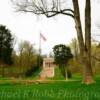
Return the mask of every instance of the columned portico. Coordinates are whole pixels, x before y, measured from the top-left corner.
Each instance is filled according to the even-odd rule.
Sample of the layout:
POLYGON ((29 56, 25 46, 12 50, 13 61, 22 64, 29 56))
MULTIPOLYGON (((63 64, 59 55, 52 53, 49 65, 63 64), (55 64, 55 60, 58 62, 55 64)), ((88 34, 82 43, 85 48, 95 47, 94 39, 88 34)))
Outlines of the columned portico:
POLYGON ((43 61, 43 68, 40 76, 43 77, 54 77, 54 73, 55 75, 54 70, 54 65, 55 67, 54 63, 54 59, 49 57, 48 58, 44 58, 43 61))

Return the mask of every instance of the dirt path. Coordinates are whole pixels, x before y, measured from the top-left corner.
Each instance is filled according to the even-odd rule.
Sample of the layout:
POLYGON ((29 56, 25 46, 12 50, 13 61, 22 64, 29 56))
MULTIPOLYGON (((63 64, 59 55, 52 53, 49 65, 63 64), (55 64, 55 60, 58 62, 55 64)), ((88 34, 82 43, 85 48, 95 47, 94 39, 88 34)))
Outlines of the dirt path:
POLYGON ((68 81, 64 80, 31 80, 17 79, 12 79, 10 80, 0 80, 0 83, 7 83, 5 82, 10 83, 18 84, 16 83, 21 84, 36 84, 49 83, 61 82, 65 82, 78 81, 76 80, 66 80, 68 81))

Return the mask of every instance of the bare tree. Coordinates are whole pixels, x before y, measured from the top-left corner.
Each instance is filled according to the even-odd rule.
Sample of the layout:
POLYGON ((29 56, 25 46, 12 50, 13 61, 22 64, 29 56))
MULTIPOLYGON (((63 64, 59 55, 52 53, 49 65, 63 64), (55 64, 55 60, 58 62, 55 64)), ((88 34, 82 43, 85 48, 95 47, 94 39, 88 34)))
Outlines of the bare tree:
POLYGON ((75 38, 73 38, 69 46, 71 47, 75 60, 78 60, 79 51, 77 39, 75 38))
POLYGON ((83 83, 90 84, 94 82, 93 78, 92 77, 91 57, 91 0, 84 0, 86 1, 85 8, 85 40, 83 37, 82 25, 81 23, 80 16, 79 1, 77 0, 72 0, 73 7, 72 8, 68 8, 67 6, 68 4, 66 3, 70 1, 68 0, 12 0, 12 1, 15 5, 15 7, 16 11, 29 12, 39 15, 42 14, 48 17, 52 17, 57 15, 60 14, 67 15, 73 18, 75 22, 75 26, 77 33, 78 42, 80 51, 81 63, 81 64, 83 68, 83 83))
POLYGON ((29 43, 31 42, 25 41, 21 41, 21 43, 19 45, 19 61, 20 71, 22 72, 26 71, 26 70, 31 68, 34 62, 34 58, 33 60, 35 52, 35 50, 33 48, 32 44, 29 43))

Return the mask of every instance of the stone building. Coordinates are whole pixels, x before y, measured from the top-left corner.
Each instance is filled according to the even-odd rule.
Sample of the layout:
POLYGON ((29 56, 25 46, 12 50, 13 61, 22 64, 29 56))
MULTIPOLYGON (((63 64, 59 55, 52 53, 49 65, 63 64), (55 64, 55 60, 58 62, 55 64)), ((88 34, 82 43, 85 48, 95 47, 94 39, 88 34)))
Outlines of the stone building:
POLYGON ((55 72, 54 71, 55 67, 54 62, 54 58, 47 57, 49 58, 44 58, 43 61, 43 68, 40 74, 40 77, 44 78, 49 77, 54 77, 55 72))

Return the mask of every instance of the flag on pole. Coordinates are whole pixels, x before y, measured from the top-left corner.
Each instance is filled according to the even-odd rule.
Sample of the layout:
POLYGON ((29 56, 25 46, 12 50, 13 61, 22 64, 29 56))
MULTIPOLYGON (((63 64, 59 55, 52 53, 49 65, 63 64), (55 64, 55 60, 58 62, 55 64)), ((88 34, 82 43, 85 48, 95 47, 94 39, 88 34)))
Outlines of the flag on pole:
POLYGON ((47 40, 41 32, 40 34, 40 38, 42 38, 45 42, 47 40))

